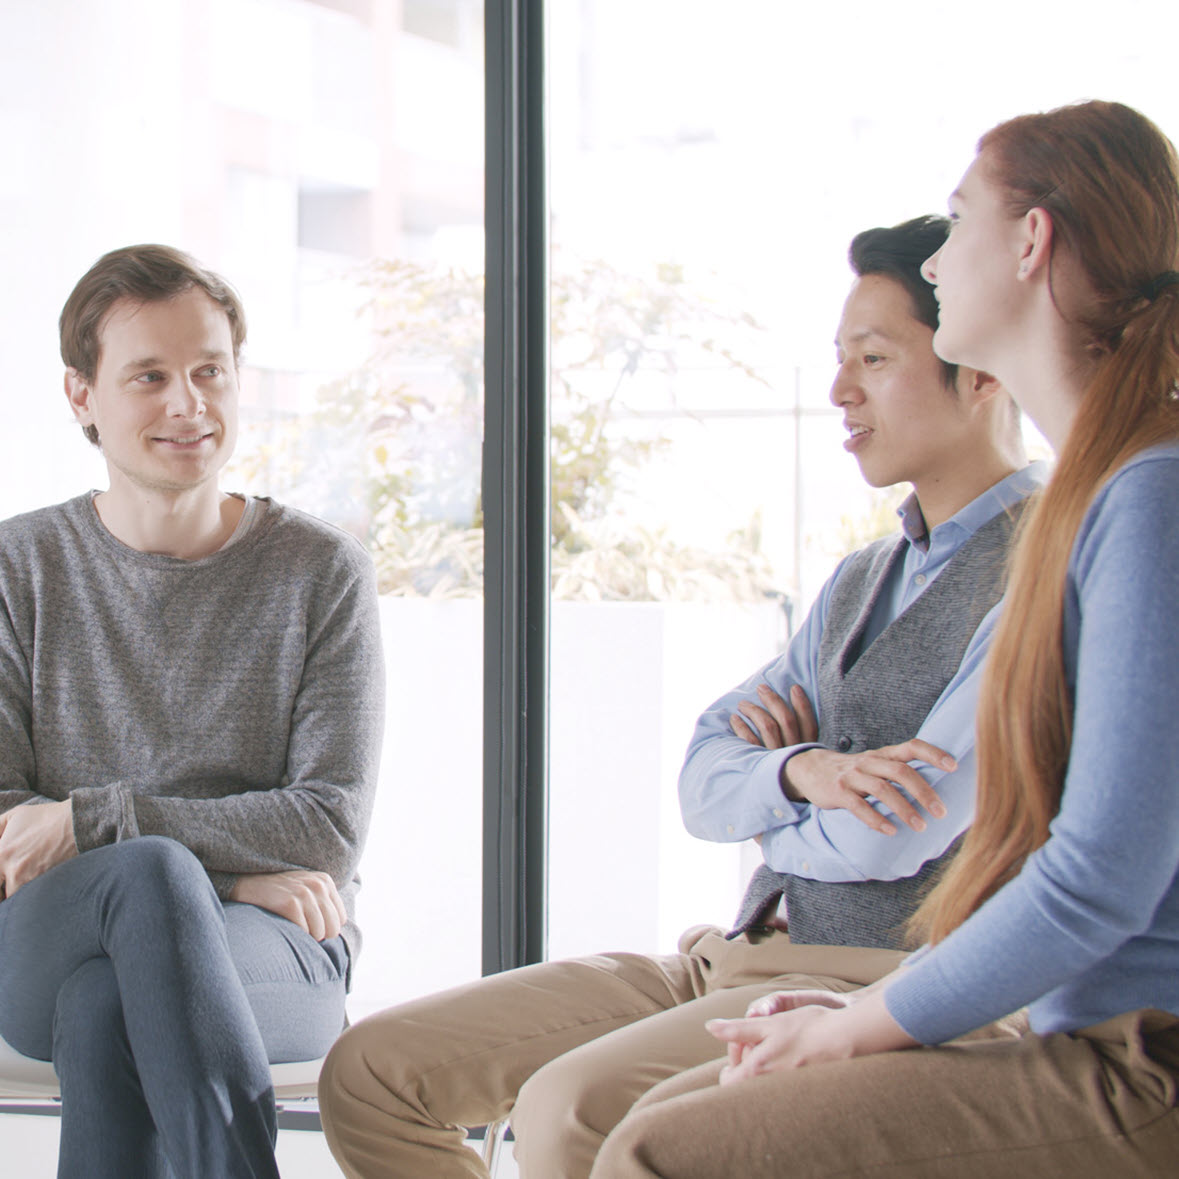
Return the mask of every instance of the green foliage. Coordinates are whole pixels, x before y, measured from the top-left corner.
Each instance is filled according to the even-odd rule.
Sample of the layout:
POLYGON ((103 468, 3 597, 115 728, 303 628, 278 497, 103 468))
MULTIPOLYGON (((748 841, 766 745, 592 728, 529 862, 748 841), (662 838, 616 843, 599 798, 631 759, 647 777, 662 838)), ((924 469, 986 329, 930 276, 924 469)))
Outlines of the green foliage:
POLYGON ((617 521, 583 522, 569 506, 561 503, 555 510, 563 518, 565 542, 555 550, 552 565, 552 593, 556 599, 591 601, 661 601, 716 600, 757 601, 777 596, 770 591, 771 575, 769 564, 751 538, 757 530, 753 526, 731 536, 726 551, 716 552, 677 544, 663 531, 623 525, 617 521))
MULTIPOLYGON (((401 595, 472 596, 482 591, 482 511, 480 499, 480 442, 482 431, 483 293, 481 277, 397 260, 377 260, 358 274, 376 347, 368 364, 319 390, 315 409, 278 427, 268 423, 238 468, 280 498, 304 505, 361 535, 374 555, 382 592, 401 595)), ((686 363, 706 363, 747 380, 761 380, 735 353, 732 341, 758 328, 749 316, 722 309, 689 288, 679 267, 668 265, 640 278, 602 262, 574 262, 556 257, 551 288, 551 464, 553 588, 557 597, 642 600, 725 596, 757 601, 768 590, 769 576, 755 525, 733 537, 727 552, 703 552, 674 543, 665 533, 628 526, 623 519, 628 488, 636 473, 668 444, 627 402, 646 382, 669 386, 686 363)))

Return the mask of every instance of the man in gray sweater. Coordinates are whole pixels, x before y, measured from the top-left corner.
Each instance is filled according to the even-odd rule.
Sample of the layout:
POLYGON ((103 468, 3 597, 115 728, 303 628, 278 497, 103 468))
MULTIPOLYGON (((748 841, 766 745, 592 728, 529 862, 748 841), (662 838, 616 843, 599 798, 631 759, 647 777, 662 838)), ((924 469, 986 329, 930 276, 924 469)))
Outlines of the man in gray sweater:
POLYGON ((246 328, 240 301, 227 283, 178 250, 139 245, 107 254, 80 280, 60 316, 66 392, 73 414, 107 461, 110 488, 0 523, 0 1035, 21 1053, 53 1061, 62 1085, 61 1175, 274 1177, 275 1115, 267 1064, 322 1056, 343 1026, 348 972, 359 937, 353 919, 357 868, 371 810, 383 719, 383 675, 372 564, 358 542, 317 520, 267 500, 224 494, 217 479, 237 439, 238 362, 246 328))
POLYGON ((946 240, 944 219, 922 219, 857 235, 850 250, 855 280, 837 332, 837 363, 830 400, 844 411, 848 447, 870 485, 913 484, 900 533, 851 556, 836 571, 785 654, 706 711, 692 739, 680 783, 681 808, 689 831, 716 842, 758 838, 764 859, 731 932, 700 926, 684 934, 677 955, 611 953, 526 967, 392 1008, 349 1028, 330 1054, 320 1081, 321 1110, 329 1143, 349 1179, 486 1177, 484 1165, 463 1143, 463 1126, 511 1116, 521 1179, 585 1179, 604 1139, 643 1094, 660 1081, 725 1054, 705 1021, 735 1015, 775 992, 819 986, 843 992, 874 981, 900 962, 903 927, 930 869, 969 824, 973 802, 973 722, 978 676, 993 625, 1014 509, 1043 476, 1027 469, 1016 409, 993 377, 943 364, 931 350, 938 309, 919 267, 946 240), (789 933, 780 928, 784 893, 789 933))

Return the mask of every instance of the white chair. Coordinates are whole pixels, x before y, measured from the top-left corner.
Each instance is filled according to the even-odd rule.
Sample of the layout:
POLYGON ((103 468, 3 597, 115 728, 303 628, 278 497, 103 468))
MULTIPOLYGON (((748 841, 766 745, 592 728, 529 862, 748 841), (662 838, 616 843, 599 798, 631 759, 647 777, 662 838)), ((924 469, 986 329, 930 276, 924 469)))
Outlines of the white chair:
MULTIPOLYGON (((60 1090, 57 1077, 52 1064, 23 1056, 0 1038, 0 1101, 38 1099, 44 1101, 57 1101, 60 1097, 60 1090)), ((321 1059, 272 1065, 271 1070, 277 1102, 315 1098, 319 1074, 323 1063, 321 1059)))
MULTIPOLYGON (((0 1037, 0 1107, 6 1102, 17 1102, 48 1105, 60 1101, 60 1087, 52 1064, 27 1057, 17 1052, 0 1037)), ((271 1070, 277 1103, 316 1098, 318 1079, 323 1063, 321 1059, 272 1065, 271 1070)), ((482 1155, 491 1175, 496 1175, 508 1125, 506 1119, 485 1128, 482 1155)), ((319 1125, 317 1111, 312 1115, 315 1126, 319 1125)))

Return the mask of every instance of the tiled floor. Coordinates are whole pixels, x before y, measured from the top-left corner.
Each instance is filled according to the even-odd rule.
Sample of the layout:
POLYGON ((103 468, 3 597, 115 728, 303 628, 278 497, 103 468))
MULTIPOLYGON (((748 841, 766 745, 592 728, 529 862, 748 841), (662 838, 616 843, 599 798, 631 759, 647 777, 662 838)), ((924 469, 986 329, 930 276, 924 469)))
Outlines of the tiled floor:
MULTIPOLYGON (((54 1117, 5 1113, 0 1115, 0 1156, 3 1160, 3 1174, 14 1179, 54 1179, 56 1170, 58 1119, 54 1117)), ((280 1130, 277 1154, 282 1179, 339 1179, 341 1172, 332 1159, 322 1134, 314 1131, 280 1130)), ((509 1147, 505 1149, 495 1179, 518 1179, 518 1172, 509 1147)))

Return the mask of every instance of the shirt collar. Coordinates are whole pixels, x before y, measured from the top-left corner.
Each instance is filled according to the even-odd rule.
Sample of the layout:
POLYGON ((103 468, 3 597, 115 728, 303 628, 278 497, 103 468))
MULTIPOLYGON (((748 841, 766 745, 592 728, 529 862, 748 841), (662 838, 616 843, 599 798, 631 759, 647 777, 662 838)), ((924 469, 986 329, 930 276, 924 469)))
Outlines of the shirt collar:
POLYGON ((901 521, 902 532, 910 544, 923 550, 928 549, 929 533, 916 493, 911 492, 897 509, 897 513, 901 521))
POLYGON ((1010 508, 1046 484, 1049 474, 1049 464, 1037 460, 1014 472, 988 489, 930 532, 927 527, 915 493, 910 493, 897 510, 903 534, 911 545, 923 551, 928 551, 932 543, 944 536, 959 532, 970 536, 999 513, 1010 508))

